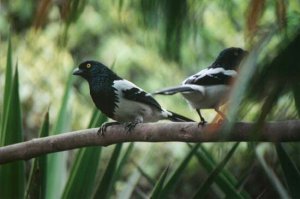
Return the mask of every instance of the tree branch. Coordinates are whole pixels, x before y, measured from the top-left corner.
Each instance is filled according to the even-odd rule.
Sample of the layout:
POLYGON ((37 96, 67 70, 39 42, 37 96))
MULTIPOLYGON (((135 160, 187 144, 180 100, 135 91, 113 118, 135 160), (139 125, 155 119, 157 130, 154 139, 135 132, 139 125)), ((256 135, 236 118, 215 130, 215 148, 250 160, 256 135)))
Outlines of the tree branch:
POLYGON ((251 135, 254 125, 253 123, 237 123, 235 124, 231 134, 226 138, 222 137, 222 127, 218 124, 209 124, 204 127, 198 127, 197 123, 146 123, 137 125, 132 132, 127 133, 123 125, 117 125, 108 127, 104 136, 99 136, 97 133, 97 128, 83 130, 65 133, 47 137, 34 139, 24 142, 1 147, 0 148, 0 164, 18 160, 25 160, 45 154, 78 148, 88 146, 107 146, 113 144, 124 142, 133 142, 137 141, 144 142, 168 142, 172 141, 185 142, 216 142, 249 141, 281 142, 300 141, 300 120, 296 120, 292 121, 286 121, 266 123, 261 129, 260 136, 255 138, 251 135))

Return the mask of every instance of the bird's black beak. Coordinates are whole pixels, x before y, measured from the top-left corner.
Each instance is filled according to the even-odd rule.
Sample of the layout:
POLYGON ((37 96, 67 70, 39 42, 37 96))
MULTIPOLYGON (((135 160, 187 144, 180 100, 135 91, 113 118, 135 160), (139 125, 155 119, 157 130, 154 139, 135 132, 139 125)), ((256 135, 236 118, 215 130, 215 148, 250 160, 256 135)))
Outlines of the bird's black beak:
POLYGON ((76 68, 75 70, 74 68, 73 75, 79 75, 79 76, 83 74, 84 71, 78 68, 76 68))

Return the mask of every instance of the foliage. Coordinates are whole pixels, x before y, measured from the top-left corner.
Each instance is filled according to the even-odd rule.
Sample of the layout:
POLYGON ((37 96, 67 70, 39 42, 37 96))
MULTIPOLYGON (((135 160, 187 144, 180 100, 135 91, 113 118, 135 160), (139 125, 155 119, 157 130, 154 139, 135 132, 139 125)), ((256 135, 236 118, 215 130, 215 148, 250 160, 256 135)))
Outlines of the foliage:
MULTIPOLYGON (((3 93, 0 102, 0 146, 49 135, 66 132, 72 129, 100 126, 106 119, 99 111, 94 110, 86 84, 78 78, 72 79, 70 71, 84 59, 96 59, 113 66, 113 70, 148 91, 154 91, 160 88, 178 84, 187 76, 209 65, 220 50, 226 47, 237 46, 245 48, 251 52, 241 69, 232 94, 228 110, 230 121, 244 120, 256 122, 257 126, 253 130, 253 136, 257 135, 264 122, 268 120, 278 120, 297 119, 300 113, 299 86, 300 67, 297 60, 300 47, 300 33, 299 29, 300 15, 300 6, 297 0, 255 1, 223 1, 125 0, 103 1, 92 0, 42 1, 3 0, 1 2, 0 23, 1 33, 0 46, 8 46, 7 51, 0 51, 0 89, 3 93), (45 107, 51 107, 44 118, 45 107)), ((72 151, 42 156, 29 161, 20 161, 0 166, 0 198, 93 198, 98 197, 121 198, 188 198, 194 195, 212 198, 244 198, 299 197, 299 143, 276 144, 240 143, 232 146, 228 143, 220 144, 197 144, 188 148, 183 144, 170 143, 164 144, 150 144, 132 143, 116 145, 114 149, 97 147, 84 148, 72 151)), ((180 96, 157 98, 163 106, 197 120, 196 114, 188 110, 186 103, 180 96)), ((214 111, 203 111, 209 120, 214 119, 214 111)), ((232 126, 228 125, 224 134, 229 133, 232 126)))

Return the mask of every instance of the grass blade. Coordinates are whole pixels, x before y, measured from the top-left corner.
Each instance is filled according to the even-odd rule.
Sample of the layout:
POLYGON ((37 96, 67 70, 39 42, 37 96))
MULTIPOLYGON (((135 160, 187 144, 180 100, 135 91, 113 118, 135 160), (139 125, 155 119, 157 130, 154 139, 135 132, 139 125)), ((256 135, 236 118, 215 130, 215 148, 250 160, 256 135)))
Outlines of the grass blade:
MULTIPOLYGON (((200 145, 200 149, 199 147, 198 153, 200 150, 209 160, 212 164, 212 166, 210 170, 208 171, 210 172, 215 168, 217 164, 213 157, 212 156, 203 145, 200 145)), ((230 172, 225 169, 224 168, 221 172, 228 181, 229 182, 233 185, 237 184, 238 181, 237 180, 230 172)))
POLYGON ((10 37, 8 41, 7 60, 6 64, 5 81, 4 89, 3 102, 3 109, 1 121, 0 132, 0 146, 3 146, 4 144, 5 135, 4 128, 6 122, 5 120, 7 117, 7 109, 9 101, 10 93, 12 85, 12 75, 13 77, 12 70, 12 57, 11 42, 10 37))
MULTIPOLYGON (((33 160, 32 167, 31 169, 27 187, 26 190, 26 198, 45 198, 46 191, 47 165, 47 156, 45 155, 41 155, 43 156, 38 157, 33 160)), ((45 116, 44 121, 41 128, 39 137, 45 137, 49 135, 49 112, 47 112, 45 116)))
POLYGON ((281 166, 287 183, 289 189, 291 194, 292 198, 300 198, 300 188, 299 190, 300 184, 300 173, 293 161, 291 159, 286 152, 283 147, 282 144, 276 144, 276 149, 281 166))
POLYGON ((122 146, 122 144, 117 144, 113 152, 110 160, 103 175, 102 179, 95 193, 94 198, 101 198, 105 199, 106 198, 110 198, 109 195, 110 192, 111 194, 111 190, 113 186, 113 177, 116 171, 117 164, 118 158, 119 157, 122 146))
MULTIPOLYGON (((232 174, 223 169, 220 173, 215 179, 215 181, 219 188, 225 193, 228 198, 240 198, 242 194, 244 198, 250 198, 250 196, 244 191, 243 190, 241 194, 236 190, 235 186, 237 183, 237 181, 232 174)), ((216 165, 215 161, 213 161, 213 159, 210 154, 206 151, 204 147, 200 146, 199 150, 197 151, 196 156, 198 161, 207 171, 208 172, 212 172, 216 165)), ((192 148, 191 144, 190 146, 189 144, 190 148, 192 148)))
MULTIPOLYGON (((62 198, 91 198, 96 179, 96 175, 99 164, 101 153, 101 147, 89 147, 80 149, 77 154, 69 175, 68 181, 67 181, 62 198)), ((93 113, 89 126, 89 128, 99 126, 108 119, 97 110, 96 109, 93 113)))
POLYGON ((150 198, 157 199, 155 198, 160 198, 160 195, 163 188, 164 183, 168 173, 169 167, 169 165, 163 172, 158 180, 155 185, 151 193, 150 198))
MULTIPOLYGON (((11 89, 12 89, 10 95, 8 103, 7 112, 4 119, 5 121, 3 130, 4 140, 4 145, 7 145, 23 141, 22 126, 21 112, 21 108, 19 94, 19 88, 18 71, 16 66, 16 71, 13 79, 13 83, 11 89)), ((0 198, 23 198, 25 189, 25 166, 24 161, 16 161, 18 162, 11 163, 4 165, 0 166, 0 188, 1 192, 0 194, 0 198)))
MULTIPOLYGON (((47 183, 46 198, 50 199, 55 198, 61 198, 63 191, 67 178, 67 164, 66 166, 67 160, 67 152, 62 152, 48 155, 47 161, 48 165, 47 170, 47 183)), ((72 76, 70 76, 67 82, 63 98, 62 103, 57 119, 54 129, 51 134, 53 135, 61 133, 67 130, 70 124, 69 119, 70 119, 69 108, 69 100, 71 92, 72 80, 72 76)))
POLYGON ((264 157, 266 150, 266 144, 261 144, 257 147, 256 148, 256 156, 263 169, 264 169, 266 174, 270 180, 271 184, 273 185, 275 190, 277 191, 280 196, 280 198, 290 198, 286 190, 283 186, 274 172, 272 168, 270 168, 270 167, 265 160, 264 157))
POLYGON ((135 166, 136 168, 140 173, 148 182, 149 183, 154 186, 155 184, 155 180, 148 174, 143 170, 141 166, 140 166, 135 162, 132 160, 132 162, 135 166))
MULTIPOLYGON (((211 185, 215 180, 223 169, 227 163, 231 158, 237 147, 238 147, 239 143, 236 143, 231 149, 225 157, 211 173, 204 183, 201 186, 197 191, 194 196, 194 198, 203 198, 209 189, 211 185)), ((243 197, 238 197, 241 198, 243 197)))
POLYGON ((198 149, 200 145, 199 143, 195 145, 185 157, 182 161, 178 167, 174 172, 164 187, 161 193, 161 197, 164 198, 166 198, 176 186, 180 178, 180 177, 183 173, 183 171, 186 167, 198 149))

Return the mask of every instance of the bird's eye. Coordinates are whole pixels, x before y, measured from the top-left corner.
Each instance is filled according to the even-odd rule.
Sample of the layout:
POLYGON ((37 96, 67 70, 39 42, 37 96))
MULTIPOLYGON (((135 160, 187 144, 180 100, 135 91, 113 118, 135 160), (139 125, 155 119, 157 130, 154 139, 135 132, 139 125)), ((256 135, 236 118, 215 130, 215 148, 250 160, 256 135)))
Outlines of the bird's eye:
POLYGON ((91 64, 89 63, 85 66, 88 68, 92 67, 91 66, 91 64))

